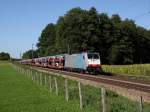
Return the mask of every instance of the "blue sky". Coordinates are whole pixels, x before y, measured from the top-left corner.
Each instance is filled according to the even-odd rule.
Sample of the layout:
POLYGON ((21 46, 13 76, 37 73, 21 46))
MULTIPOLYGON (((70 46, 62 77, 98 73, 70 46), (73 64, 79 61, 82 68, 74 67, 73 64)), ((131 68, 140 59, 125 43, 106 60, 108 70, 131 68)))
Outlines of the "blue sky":
POLYGON ((57 20, 59 16, 63 16, 66 12, 72 8, 76 7, 80 7, 84 9, 88 9, 92 7, 93 6, 96 8, 99 13, 104 12, 108 14, 110 16, 113 14, 118 14, 120 15, 122 19, 128 18, 130 19, 134 19, 136 24, 144 27, 148 29, 150 29, 150 0, 0 0, 0 52, 5 51, 3 52, 8 52, 10 53, 12 57, 19 58, 21 53, 29 49, 31 49, 33 42, 34 44, 34 49, 36 49, 35 45, 37 42, 43 28, 49 23, 56 23, 57 20))

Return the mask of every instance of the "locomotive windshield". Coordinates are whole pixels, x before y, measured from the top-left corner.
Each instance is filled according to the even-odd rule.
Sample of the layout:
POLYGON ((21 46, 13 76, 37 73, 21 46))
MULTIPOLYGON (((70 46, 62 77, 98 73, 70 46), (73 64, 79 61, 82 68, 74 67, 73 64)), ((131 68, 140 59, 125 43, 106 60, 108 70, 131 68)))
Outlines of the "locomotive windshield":
POLYGON ((97 53, 88 53, 88 59, 99 59, 99 54, 97 53))

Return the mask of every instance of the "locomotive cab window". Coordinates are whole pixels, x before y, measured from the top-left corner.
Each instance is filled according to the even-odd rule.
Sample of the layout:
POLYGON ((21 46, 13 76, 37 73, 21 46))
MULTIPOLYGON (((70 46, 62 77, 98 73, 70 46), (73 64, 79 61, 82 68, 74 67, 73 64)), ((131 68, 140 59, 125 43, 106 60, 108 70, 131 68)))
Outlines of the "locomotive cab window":
POLYGON ((88 53, 88 59, 99 59, 100 58, 98 53, 88 53))

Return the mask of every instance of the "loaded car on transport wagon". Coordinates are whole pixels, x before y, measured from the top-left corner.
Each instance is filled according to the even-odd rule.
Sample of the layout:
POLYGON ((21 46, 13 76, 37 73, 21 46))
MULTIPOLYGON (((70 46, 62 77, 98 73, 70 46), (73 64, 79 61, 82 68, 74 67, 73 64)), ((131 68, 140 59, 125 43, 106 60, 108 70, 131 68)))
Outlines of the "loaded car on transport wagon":
POLYGON ((56 55, 55 58, 55 65, 57 69, 63 69, 64 67, 64 58, 65 54, 59 54, 61 55, 56 55))

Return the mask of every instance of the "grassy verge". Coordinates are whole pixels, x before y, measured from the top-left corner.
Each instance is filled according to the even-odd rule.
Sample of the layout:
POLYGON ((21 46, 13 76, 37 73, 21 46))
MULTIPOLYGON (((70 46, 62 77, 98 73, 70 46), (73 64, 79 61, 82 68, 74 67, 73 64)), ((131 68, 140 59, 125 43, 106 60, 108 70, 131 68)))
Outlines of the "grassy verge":
POLYGON ((26 78, 22 75, 18 73, 14 70, 12 68, 8 62, 4 62, 6 63, 0 64, 0 112, 79 112, 79 104, 72 101, 71 100, 68 104, 64 99, 64 98, 60 96, 56 96, 55 94, 50 94, 48 90, 40 86, 33 82, 29 79, 26 78))

